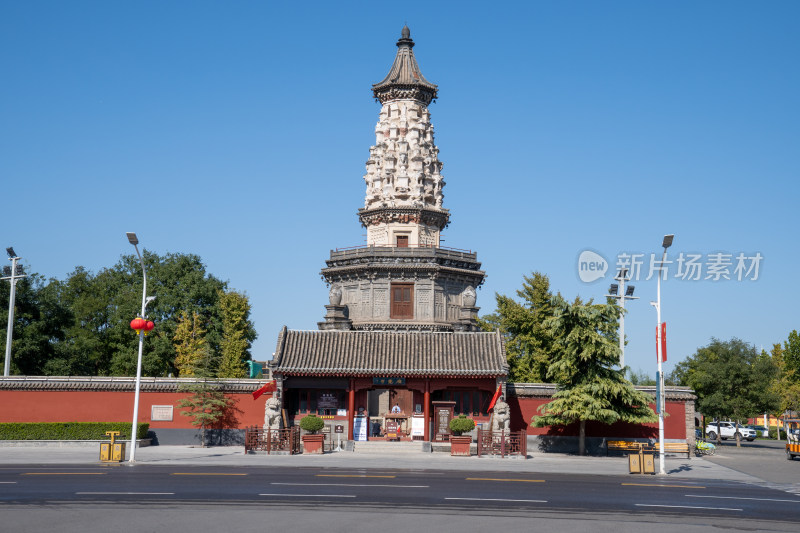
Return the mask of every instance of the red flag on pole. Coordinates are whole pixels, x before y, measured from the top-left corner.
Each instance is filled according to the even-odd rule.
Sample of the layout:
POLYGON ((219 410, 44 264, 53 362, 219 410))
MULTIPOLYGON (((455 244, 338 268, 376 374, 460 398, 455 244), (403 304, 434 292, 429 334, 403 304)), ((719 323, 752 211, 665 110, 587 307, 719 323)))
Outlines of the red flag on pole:
POLYGON ((271 392, 276 390, 276 382, 273 380, 264 385, 252 393, 254 400, 258 399, 263 393, 267 392, 271 392))
POLYGON ((660 349, 661 362, 667 362, 667 353, 666 349, 667 345, 666 340, 666 322, 662 322, 660 326, 660 330, 658 325, 656 329, 657 353, 657 360, 658 362, 659 350, 659 341, 661 350, 660 349))
POLYGON ((500 396, 501 392, 501 386, 499 385, 491 401, 487 410, 489 411, 492 410, 500 396))

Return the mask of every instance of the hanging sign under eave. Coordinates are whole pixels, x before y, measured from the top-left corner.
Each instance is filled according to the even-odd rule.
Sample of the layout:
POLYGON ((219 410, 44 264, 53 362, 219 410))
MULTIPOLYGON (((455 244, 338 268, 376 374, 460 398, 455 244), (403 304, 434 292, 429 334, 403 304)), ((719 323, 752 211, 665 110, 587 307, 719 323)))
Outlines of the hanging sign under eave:
POLYGON ((405 385, 406 381, 405 377, 373 377, 373 385, 405 385))

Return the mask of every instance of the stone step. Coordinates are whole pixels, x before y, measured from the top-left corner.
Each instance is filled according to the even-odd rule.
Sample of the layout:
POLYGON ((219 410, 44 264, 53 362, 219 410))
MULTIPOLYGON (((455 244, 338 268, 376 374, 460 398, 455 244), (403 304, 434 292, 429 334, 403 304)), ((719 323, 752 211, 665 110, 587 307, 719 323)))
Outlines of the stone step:
POLYGON ((423 454, 423 442, 400 442, 378 441, 357 441, 353 443, 353 449, 354 453, 367 454, 423 454))

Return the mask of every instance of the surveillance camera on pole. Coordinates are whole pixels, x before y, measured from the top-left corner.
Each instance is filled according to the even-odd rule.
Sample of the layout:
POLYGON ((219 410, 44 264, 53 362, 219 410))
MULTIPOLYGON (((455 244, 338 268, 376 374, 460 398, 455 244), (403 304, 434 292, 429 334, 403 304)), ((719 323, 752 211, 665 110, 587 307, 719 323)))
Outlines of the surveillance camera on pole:
POLYGON ((638 297, 634 297, 633 294, 635 287, 629 284, 626 290, 625 281, 629 280, 627 269, 624 268, 619 270, 615 279, 620 283, 611 283, 609 293, 605 296, 617 299, 621 308, 620 319, 620 370, 625 368, 624 354, 625 344, 624 322, 625 310, 625 301, 628 300, 638 299, 638 297))

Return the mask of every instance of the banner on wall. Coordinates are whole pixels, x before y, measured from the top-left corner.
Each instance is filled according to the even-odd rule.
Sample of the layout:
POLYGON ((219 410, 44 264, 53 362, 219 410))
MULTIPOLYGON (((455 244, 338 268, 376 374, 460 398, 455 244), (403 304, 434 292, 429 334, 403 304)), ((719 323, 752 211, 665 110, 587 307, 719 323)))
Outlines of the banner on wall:
POLYGON ((424 424, 425 420, 424 416, 416 416, 416 415, 412 417, 411 428, 411 435, 414 436, 424 437, 424 424))
POLYGON ((367 441, 367 434, 368 418, 365 416, 359 416, 354 418, 353 433, 353 441, 367 441))

